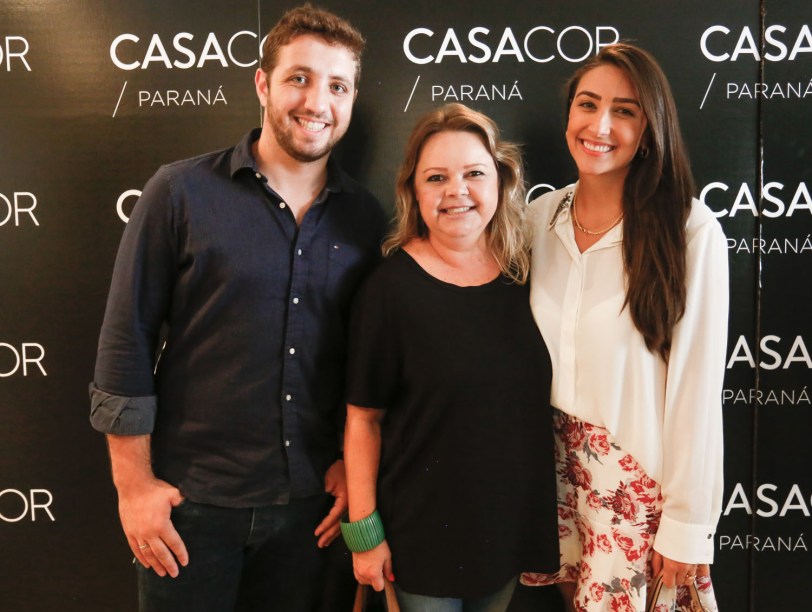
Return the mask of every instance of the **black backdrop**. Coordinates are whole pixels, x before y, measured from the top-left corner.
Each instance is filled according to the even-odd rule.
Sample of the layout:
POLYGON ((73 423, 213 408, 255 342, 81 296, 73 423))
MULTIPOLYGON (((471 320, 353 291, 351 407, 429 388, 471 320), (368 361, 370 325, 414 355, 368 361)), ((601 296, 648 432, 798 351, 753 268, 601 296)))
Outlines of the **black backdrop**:
MULTIPOLYGON (((321 4, 352 20, 367 35, 368 45, 352 128, 337 152, 346 168, 391 206, 393 177, 410 127, 423 111, 447 101, 462 101, 494 117, 508 138, 522 143, 533 194, 568 183, 575 175, 563 141, 562 83, 584 58, 618 37, 637 42, 658 56, 673 86, 702 198, 717 212, 729 239, 732 306, 724 399, 726 476, 724 512, 718 531, 714 578, 722 610, 802 610, 804 580, 810 569, 812 482, 809 475, 811 329, 807 306, 812 296, 809 268, 812 245, 812 197, 809 189, 812 87, 812 7, 807 0, 626 1, 538 0, 397 3, 371 0, 325 0, 321 4)), ((232 144, 261 118, 252 83, 260 39, 291 2, 260 0, 140 0, 4 0, 0 8, 0 610, 134 610, 132 559, 120 531, 102 436, 89 428, 87 393, 113 260, 124 223, 144 182, 160 164, 232 144)))

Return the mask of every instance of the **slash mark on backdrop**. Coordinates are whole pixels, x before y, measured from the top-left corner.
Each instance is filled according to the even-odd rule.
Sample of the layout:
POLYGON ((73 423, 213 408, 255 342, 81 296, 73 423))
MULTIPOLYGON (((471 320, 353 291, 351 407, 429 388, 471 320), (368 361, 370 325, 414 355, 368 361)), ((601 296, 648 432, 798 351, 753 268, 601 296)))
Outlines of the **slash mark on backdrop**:
POLYGON ((707 89, 704 96, 699 108, 702 110, 711 88, 714 80, 717 73, 714 73, 712 76, 707 89))
POLYGON ((418 83, 420 79, 420 75, 418 75, 413 87, 406 105, 403 112, 405 113, 407 111, 415 91, 418 83))
POLYGON ((119 96, 116 106, 112 115, 113 119, 115 117, 125 90, 126 89, 127 81, 125 81, 119 96))

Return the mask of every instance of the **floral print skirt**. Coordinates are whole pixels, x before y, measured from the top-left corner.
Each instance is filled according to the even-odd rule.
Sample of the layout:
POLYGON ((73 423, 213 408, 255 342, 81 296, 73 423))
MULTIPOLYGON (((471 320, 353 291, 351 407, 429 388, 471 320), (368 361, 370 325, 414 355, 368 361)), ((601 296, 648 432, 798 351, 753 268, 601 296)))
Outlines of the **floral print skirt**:
MULTIPOLYGON (((574 602, 577 612, 642 612, 646 610, 647 587, 653 580, 650 560, 662 510, 661 486, 648 476, 633 457, 617 446, 608 430, 581 421, 558 410, 554 410, 561 568, 556 574, 524 573, 520 578, 524 585, 537 586, 566 582, 576 583, 574 602)), ((656 612, 687 612, 690 599, 687 588, 677 587, 676 597, 672 589, 662 589, 656 612)), ((711 582, 708 576, 696 578, 701 601, 707 612, 718 612, 711 582)))

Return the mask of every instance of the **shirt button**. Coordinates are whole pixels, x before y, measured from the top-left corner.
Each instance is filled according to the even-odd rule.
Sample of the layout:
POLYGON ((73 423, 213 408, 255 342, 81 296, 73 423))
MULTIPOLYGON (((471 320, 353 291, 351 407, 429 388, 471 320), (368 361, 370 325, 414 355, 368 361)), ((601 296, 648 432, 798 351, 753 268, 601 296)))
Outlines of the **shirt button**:
POLYGON ((290 441, 288 440, 285 441, 285 446, 288 447, 290 446, 290 441))
POLYGON ((293 355, 294 353, 295 355, 295 348, 291 347, 289 350, 289 354, 293 355))
POLYGON ((300 249, 297 250, 297 255, 301 256, 302 254, 302 250, 300 249))
POLYGON ((279 204, 279 208, 282 209, 284 209, 286 206, 285 202, 280 202, 279 204))
POLYGON ((299 299, 298 297, 294 297, 292 301, 293 301, 294 304, 298 304, 299 303, 299 299))
POLYGON ((261 180, 262 178, 262 174, 260 172, 256 172, 255 174, 256 178, 261 180))
POLYGON ((285 397, 286 401, 290 401, 292 398, 293 397, 289 394, 288 393, 285 397))

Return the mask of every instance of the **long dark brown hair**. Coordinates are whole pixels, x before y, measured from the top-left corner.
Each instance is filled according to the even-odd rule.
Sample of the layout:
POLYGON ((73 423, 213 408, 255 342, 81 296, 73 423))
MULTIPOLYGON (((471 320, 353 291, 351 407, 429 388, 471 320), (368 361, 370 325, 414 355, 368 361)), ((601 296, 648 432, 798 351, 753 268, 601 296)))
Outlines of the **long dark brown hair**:
POLYGON ((573 100, 578 83, 585 73, 600 65, 612 65, 624 71, 636 89, 640 104, 647 119, 647 127, 637 154, 630 164, 623 191, 623 257, 627 286, 624 307, 628 306, 633 323, 643 336, 648 349, 659 354, 667 361, 671 344, 673 328, 684 314, 686 302, 686 224, 695 187, 679 124, 672 92, 662 69, 649 53, 631 44, 618 43, 603 48, 598 55, 586 62, 571 78, 567 87, 567 114, 573 100))

